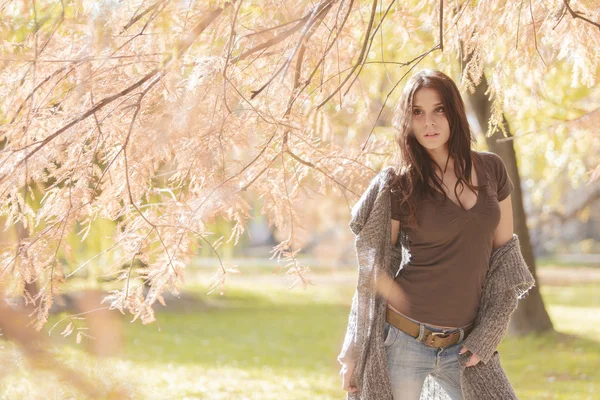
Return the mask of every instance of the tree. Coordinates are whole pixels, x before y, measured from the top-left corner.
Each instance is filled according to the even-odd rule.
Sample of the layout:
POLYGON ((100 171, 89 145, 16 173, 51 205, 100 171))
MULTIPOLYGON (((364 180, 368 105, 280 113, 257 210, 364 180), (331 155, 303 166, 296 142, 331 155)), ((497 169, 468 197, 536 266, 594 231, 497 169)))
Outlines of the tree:
MULTIPOLYGON (((2 150, 0 154, 0 209, 9 226, 20 222, 29 234, 20 244, 5 249, 0 259, 2 275, 23 280, 21 265, 31 265, 38 279, 38 330, 45 323, 48 311, 68 271, 82 266, 59 263, 59 258, 72 259, 72 249, 64 246, 65 237, 77 227, 83 241, 97 218, 118 222, 113 232, 112 263, 105 266, 107 273, 115 272, 125 263, 131 267, 121 277, 124 287, 108 296, 109 307, 129 311, 145 323, 154 321, 152 306, 166 288, 177 292, 188 259, 199 242, 217 252, 224 238, 212 238, 205 224, 220 215, 234 224, 227 242, 237 243, 251 214, 249 198, 263 197, 263 213, 286 237, 271 252, 283 261, 296 282, 306 283, 308 269, 296 258, 306 231, 313 228, 317 216, 302 215, 302 209, 318 209, 324 198, 337 205, 342 198, 348 208, 377 168, 392 157, 388 133, 373 130, 404 78, 418 66, 432 64, 452 74, 458 49, 463 45, 474 61, 466 65, 462 90, 477 86, 485 65, 493 65, 489 78, 490 126, 503 128, 501 115, 519 108, 518 101, 503 107, 516 80, 537 79, 559 61, 568 65, 572 85, 593 87, 600 63, 600 16, 592 1, 475 2, 467 1, 457 5, 430 0, 405 2, 372 0, 270 1, 259 2, 214 0, 200 4, 168 1, 95 2, 38 0, 9 2, 1 8, 0 41, 4 55, 0 83, 0 111, 2 150), (364 94, 360 75, 382 69, 392 84, 375 116, 361 109, 350 112, 364 94), (332 122, 343 113, 355 115, 358 124, 370 124, 372 128, 361 134, 340 135, 332 122), (397 51, 393 59, 376 59, 384 50, 397 51), (22 192, 27 185, 38 188, 41 198, 34 198, 36 191, 22 192), (146 296, 140 291, 146 280, 152 287, 146 296)), ((237 269, 222 262, 215 273, 212 288, 223 287, 228 273, 237 269)))
MULTIPOLYGON (((486 136, 486 140, 489 150, 501 156, 506 166, 510 177, 514 184, 514 189, 511 195, 516 234, 518 235, 524 259, 537 282, 536 265, 535 259, 527 225, 527 216, 523 205, 521 183, 513 141, 498 141, 502 136, 500 131, 496 131, 492 136, 486 136)), ((539 283, 528 291, 528 295, 520 301, 517 309, 511 317, 511 322, 509 328, 509 333, 520 334, 545 331, 553 329, 552 323, 544 305, 540 292, 540 287, 539 283)), ((488 88, 484 74, 474 93, 468 95, 472 107, 480 124, 484 126, 489 119, 490 103, 485 95, 488 88)), ((508 132, 508 137, 512 137, 507 121, 503 117, 504 131, 508 132)))

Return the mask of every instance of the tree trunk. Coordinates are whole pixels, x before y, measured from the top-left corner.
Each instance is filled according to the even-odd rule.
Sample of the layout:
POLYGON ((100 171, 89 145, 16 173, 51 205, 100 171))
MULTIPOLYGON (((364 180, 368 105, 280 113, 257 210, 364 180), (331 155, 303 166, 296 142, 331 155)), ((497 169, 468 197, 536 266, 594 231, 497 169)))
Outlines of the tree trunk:
MULTIPOLYGON (((489 150, 499 155, 505 163, 510 177, 515 186, 511 194, 515 232, 518 235, 523 256, 533 275, 536 280, 536 285, 529 292, 527 296, 519 301, 518 307, 512 316, 508 334, 520 335, 532 332, 540 332, 554 329, 539 292, 539 282, 537 276, 535 259, 526 221, 526 214, 523 206, 521 185, 516 156, 512 140, 498 142, 497 139, 503 138, 502 131, 497 131, 490 137, 485 136, 489 150)), ((488 88, 487 81, 484 74, 474 94, 467 93, 467 98, 475 114, 483 132, 487 131, 488 121, 490 117, 491 103, 485 94, 488 88)), ((507 122, 503 115, 503 120, 508 136, 512 136, 507 122)))

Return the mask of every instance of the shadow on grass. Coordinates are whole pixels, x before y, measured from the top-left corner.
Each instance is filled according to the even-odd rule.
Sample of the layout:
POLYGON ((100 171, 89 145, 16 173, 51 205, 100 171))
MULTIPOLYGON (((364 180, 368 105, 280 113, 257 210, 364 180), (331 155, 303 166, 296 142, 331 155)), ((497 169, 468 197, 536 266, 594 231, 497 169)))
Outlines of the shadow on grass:
POLYGON ((221 366, 228 365, 240 368, 263 366, 267 365, 274 368, 304 369, 313 371, 317 369, 328 369, 337 364, 336 357, 344 332, 339 329, 347 322, 347 307, 323 304, 311 305, 266 305, 259 307, 228 309, 198 313, 157 313, 157 321, 161 328, 159 332, 151 326, 128 325, 126 329, 126 358, 132 361, 168 363, 186 363, 203 364, 207 366, 221 366))
MULTIPOLYGON (((261 371, 252 377, 261 382, 272 379, 269 369, 277 372, 274 385, 283 377, 310 382, 312 393, 331 393, 331 398, 344 397, 339 389, 339 367, 336 357, 342 343, 354 286, 348 285, 333 288, 321 287, 304 291, 270 287, 259 290, 255 287, 229 287, 223 297, 216 293, 206 296, 206 288, 198 287, 183 296, 193 305, 196 298, 201 307, 183 307, 174 300, 167 300, 167 307, 156 304, 156 323, 143 326, 138 320, 130 324, 131 315, 124 316, 125 349, 121 359, 133 362, 139 368, 152 367, 161 370, 173 367, 206 373, 223 368, 232 368, 241 371, 261 371), (318 384, 311 378, 316 374, 322 377, 318 384)), ((500 346, 501 361, 520 399, 574 399, 600 398, 600 339, 587 332, 585 328, 589 321, 582 320, 578 335, 555 332, 505 338, 500 346)), ((562 306, 556 317, 562 320, 574 310, 590 303, 597 287, 580 286, 571 288, 552 288, 543 290, 548 307, 562 306)), ((71 337, 62 341, 76 347, 71 337)), ((575 331, 572 324, 567 329, 575 331)))
MULTIPOLYGON (((329 374, 339 367, 336 358, 343 340, 349 312, 350 304, 340 304, 334 299, 329 303, 313 299, 311 292, 281 288, 272 288, 262 293, 253 288, 231 287, 224 296, 219 296, 218 292, 207 296, 204 288, 182 293, 179 299, 172 298, 166 299, 167 307, 155 303, 156 321, 145 326, 138 320, 130 324, 133 317, 129 314, 122 316, 125 346, 121 359, 144 364, 192 364, 208 368, 214 367, 255 368, 267 367, 311 372, 320 371, 329 374)), ((57 333, 52 336, 61 344, 76 346, 72 337, 63 338, 57 333)), ((48 325, 52 326, 63 314, 52 317, 48 325)), ((341 298, 351 299, 351 291, 341 298)), ((63 330, 61 325, 55 331, 63 330)))
MULTIPOLYGON (((596 394, 600 394, 600 341, 596 338, 586 338, 585 336, 554 331, 538 334, 530 334, 519 338, 506 337, 500 346, 501 362, 517 392, 518 398, 584 399, 583 390, 596 394)), ((585 335, 584 329, 581 335, 585 335)))

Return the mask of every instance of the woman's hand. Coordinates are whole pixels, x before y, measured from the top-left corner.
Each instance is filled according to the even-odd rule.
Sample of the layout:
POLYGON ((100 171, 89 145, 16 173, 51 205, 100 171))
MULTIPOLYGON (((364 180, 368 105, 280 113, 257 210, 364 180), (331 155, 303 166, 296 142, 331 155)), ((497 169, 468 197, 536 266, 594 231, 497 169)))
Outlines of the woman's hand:
POLYGON ((358 392, 358 388, 356 387, 354 382, 350 383, 355 364, 349 363, 347 364, 343 364, 340 373, 341 378, 342 376, 342 385, 344 390, 350 393, 358 392))
MULTIPOLYGON (((477 364, 481 361, 479 357, 475 354, 473 352, 469 360, 466 365, 466 367, 473 366, 477 364)), ((462 354, 469 350, 464 346, 462 346, 461 351, 460 349, 459 354, 462 354)))

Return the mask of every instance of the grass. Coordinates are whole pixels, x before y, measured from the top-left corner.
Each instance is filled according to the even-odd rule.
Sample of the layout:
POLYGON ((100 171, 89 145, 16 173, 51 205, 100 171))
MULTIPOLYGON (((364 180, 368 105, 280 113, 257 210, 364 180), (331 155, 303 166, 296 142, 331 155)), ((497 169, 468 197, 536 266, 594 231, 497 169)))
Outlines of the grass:
POLYGON ((584 284, 574 286, 546 286, 541 288, 542 295, 556 332, 539 335, 531 335, 521 338, 506 337, 500 345, 501 361, 520 399, 568 399, 576 400, 595 399, 600 396, 600 284, 584 284))
MULTIPOLYGON (((85 351, 86 338, 81 345, 76 345, 74 337, 62 338, 58 333, 64 329, 64 322, 52 336, 55 344, 54 351, 61 362, 89 377, 101 387, 106 398, 111 389, 120 388, 131 392, 131 398, 156 399, 344 399, 336 356, 343 339, 354 283, 353 278, 329 280, 321 273, 313 286, 289 290, 277 280, 248 276, 232 278, 224 296, 213 294, 205 297, 206 287, 197 281, 186 289, 198 295, 199 301, 210 300, 207 307, 195 311, 159 312, 155 323, 145 326, 137 321, 129 323, 131 316, 123 317, 124 348, 119 356, 97 360, 85 351)), ((571 286, 542 286, 542 295, 550 315, 558 332, 515 339, 508 337, 500 344, 501 361, 520 399, 596 399, 600 394, 600 283, 571 286)), ((4 373, 0 386, 0 399, 84 398, 79 392, 57 379, 56 374, 29 367, 20 352, 5 341, 0 365, 12 365, 4 373)), ((47 325, 48 330, 61 316, 53 316, 47 325)))
POLYGON ((536 258, 536 266, 541 268, 548 267, 556 267, 567 268, 578 267, 595 268, 599 268, 600 266, 597 262, 585 261, 570 261, 560 260, 556 258, 540 258, 536 258))

